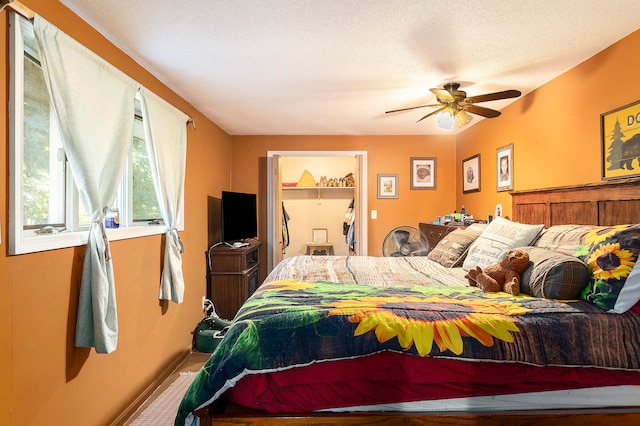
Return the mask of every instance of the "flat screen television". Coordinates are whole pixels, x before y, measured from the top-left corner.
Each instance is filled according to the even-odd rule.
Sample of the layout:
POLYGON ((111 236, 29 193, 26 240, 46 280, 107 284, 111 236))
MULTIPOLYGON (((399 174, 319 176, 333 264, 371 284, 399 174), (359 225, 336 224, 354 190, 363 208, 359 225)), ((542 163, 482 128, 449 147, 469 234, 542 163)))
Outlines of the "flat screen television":
POLYGON ((239 241, 257 237, 257 214, 256 195, 238 192, 222 191, 221 202, 222 241, 227 242, 239 241))
POLYGON ((215 244, 222 242, 221 209, 221 199, 216 197, 208 196, 208 246, 210 247, 215 244))

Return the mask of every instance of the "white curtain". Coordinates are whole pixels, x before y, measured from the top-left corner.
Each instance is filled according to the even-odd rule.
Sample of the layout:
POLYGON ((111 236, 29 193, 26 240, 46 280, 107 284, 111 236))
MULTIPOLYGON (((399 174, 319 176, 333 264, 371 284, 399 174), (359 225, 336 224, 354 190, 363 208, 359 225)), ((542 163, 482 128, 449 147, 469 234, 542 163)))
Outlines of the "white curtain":
POLYGON ((77 319, 75 344, 80 347, 95 347, 97 353, 109 353, 116 349, 118 336, 118 325, 113 270, 108 241, 104 227, 104 216, 115 197, 125 164, 132 138, 135 93, 138 87, 136 82, 37 15, 34 20, 34 30, 52 103, 61 131, 64 149, 84 206, 91 215, 91 224, 84 261, 77 319))
POLYGON ((184 282, 182 270, 182 258, 183 246, 176 228, 179 218, 183 215, 184 201, 184 187, 186 164, 186 125, 188 117, 183 113, 156 95, 140 87, 142 112, 148 156, 150 161, 152 175, 162 217, 167 228, 163 266, 159 294, 159 299, 182 303, 184 292, 184 282))

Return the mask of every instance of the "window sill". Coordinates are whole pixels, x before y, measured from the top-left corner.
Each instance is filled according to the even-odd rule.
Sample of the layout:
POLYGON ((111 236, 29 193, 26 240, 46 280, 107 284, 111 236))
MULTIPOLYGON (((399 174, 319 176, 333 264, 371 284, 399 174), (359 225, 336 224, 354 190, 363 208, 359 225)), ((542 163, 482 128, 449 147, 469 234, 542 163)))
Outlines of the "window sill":
MULTIPOLYGON (((10 251, 11 255, 25 254, 57 249, 86 245, 88 238, 88 230, 72 232, 60 232, 62 233, 24 237, 19 241, 15 241, 11 242, 10 247, 14 249, 10 251)), ((162 225, 148 225, 127 227, 123 227, 115 229, 107 229, 107 236, 110 242, 127 239, 164 234, 167 230, 167 226, 162 225)), ((181 231, 185 228, 179 225, 178 230, 181 231)))

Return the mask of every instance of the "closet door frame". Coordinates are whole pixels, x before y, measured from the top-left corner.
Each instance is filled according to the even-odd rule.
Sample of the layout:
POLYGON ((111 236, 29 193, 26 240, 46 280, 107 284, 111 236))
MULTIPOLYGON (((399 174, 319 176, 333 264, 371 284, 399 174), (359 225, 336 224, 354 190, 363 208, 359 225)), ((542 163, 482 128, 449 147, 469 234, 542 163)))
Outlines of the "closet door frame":
POLYGON ((269 273, 282 259, 282 237, 281 233, 282 219, 282 212, 281 208, 282 198, 280 160, 284 157, 345 157, 354 158, 356 166, 355 174, 356 185, 354 193, 356 212, 355 230, 356 252, 358 256, 366 256, 368 252, 368 228, 367 177, 367 151, 267 151, 267 222, 268 226, 267 233, 267 269, 269 273))

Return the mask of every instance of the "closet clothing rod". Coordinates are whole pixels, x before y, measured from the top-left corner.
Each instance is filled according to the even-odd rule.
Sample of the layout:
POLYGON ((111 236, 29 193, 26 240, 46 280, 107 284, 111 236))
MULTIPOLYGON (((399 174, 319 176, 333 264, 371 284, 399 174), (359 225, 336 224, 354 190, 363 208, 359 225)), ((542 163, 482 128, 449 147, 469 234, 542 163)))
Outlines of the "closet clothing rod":
POLYGON ((28 19, 31 20, 34 18, 34 12, 30 9, 21 3, 17 0, 0 0, 0 12, 6 8, 8 8, 28 19))

